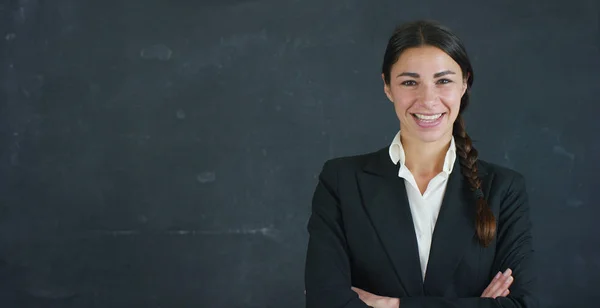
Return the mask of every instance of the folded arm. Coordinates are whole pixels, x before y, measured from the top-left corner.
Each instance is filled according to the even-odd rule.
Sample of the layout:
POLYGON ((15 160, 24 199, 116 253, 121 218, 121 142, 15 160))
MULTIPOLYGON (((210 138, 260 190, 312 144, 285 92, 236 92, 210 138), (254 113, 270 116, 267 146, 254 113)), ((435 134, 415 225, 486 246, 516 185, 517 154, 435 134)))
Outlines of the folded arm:
POLYGON ((533 259, 530 212, 524 178, 516 174, 501 205, 498 221, 497 247, 494 268, 498 270, 511 269, 514 280, 510 288, 510 293, 507 297, 487 298, 474 297, 470 298, 451 298, 429 297, 401 298, 400 303, 401 308, 437 307, 442 308, 458 307, 465 308, 475 307, 484 308, 531 308, 538 307, 538 303, 532 293, 534 288, 536 274, 533 259))
MULTIPOLYGON (((321 171, 318 184, 313 197, 312 212, 308 225, 309 237, 305 272, 306 308, 327 307, 362 308, 368 307, 351 288, 350 263, 337 190, 337 173, 330 163, 326 163, 321 171)), ((464 308, 537 308, 538 304, 532 293, 535 280, 535 272, 532 258, 533 252, 532 246, 530 213, 524 178, 518 174, 513 180, 501 205, 498 220, 498 228, 496 254, 494 268, 498 270, 511 269, 514 280, 510 288, 510 293, 507 297, 487 298, 478 297, 466 298, 419 297, 400 298, 400 308, 438 307, 443 308, 459 307, 464 308)))

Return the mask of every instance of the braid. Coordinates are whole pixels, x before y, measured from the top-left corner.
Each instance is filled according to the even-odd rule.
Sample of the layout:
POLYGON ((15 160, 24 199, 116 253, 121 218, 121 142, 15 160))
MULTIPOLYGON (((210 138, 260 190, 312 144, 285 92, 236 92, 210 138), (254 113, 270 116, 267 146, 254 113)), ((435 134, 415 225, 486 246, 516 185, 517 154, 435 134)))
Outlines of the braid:
POLYGON ((478 153, 476 149, 472 146, 472 142, 466 131, 464 121, 460 113, 454 124, 453 133, 461 167, 461 172, 468 182, 471 189, 475 193, 476 201, 476 232, 480 243, 486 248, 496 235, 496 223, 494 215, 492 211, 487 204, 482 191, 481 180, 477 174, 477 165, 478 153))

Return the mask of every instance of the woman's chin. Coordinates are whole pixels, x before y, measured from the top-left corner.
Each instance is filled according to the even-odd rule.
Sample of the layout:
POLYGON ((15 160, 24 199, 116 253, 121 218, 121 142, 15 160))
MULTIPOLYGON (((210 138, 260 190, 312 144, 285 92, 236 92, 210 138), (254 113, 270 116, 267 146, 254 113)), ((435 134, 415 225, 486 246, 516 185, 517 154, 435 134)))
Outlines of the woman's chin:
POLYGON ((421 141, 421 142, 428 143, 439 141, 444 139, 447 135, 444 131, 440 129, 435 129, 437 130, 420 131, 416 132, 414 138, 421 141))

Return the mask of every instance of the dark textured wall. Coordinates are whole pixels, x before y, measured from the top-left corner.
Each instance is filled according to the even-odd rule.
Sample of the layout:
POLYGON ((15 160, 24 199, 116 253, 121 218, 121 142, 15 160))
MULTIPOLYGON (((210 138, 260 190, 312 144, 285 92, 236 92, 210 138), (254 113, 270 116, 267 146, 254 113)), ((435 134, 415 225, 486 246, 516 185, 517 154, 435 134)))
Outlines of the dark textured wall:
POLYGON ((600 40, 598 0, 551 1, 323 1, 319 0, 249 1, 141 1, 14 0, 0 3, 1 98, 0 123, 0 307, 303 307, 303 271, 307 238, 306 225, 317 174, 326 158, 369 152, 387 145, 399 127, 393 109, 383 94, 380 67, 387 38, 398 23, 419 18, 435 18, 455 30, 465 41, 475 69, 472 104, 465 120, 483 159, 513 168, 526 175, 535 226, 535 245, 539 259, 540 291, 543 307, 598 307, 600 279, 600 204, 594 196, 600 186, 600 102, 600 40))

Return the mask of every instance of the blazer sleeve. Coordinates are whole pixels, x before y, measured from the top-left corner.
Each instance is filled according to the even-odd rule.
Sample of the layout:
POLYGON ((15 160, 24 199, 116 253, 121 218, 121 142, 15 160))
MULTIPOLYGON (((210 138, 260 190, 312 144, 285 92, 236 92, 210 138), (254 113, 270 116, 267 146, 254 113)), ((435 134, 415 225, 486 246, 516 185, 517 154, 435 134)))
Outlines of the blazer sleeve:
POLYGON ((351 290, 351 282, 350 265, 347 246, 337 190, 337 170, 332 166, 332 162, 328 161, 324 165, 319 176, 318 183, 313 196, 312 205, 312 211, 307 226, 309 237, 305 268, 306 308, 335 308, 339 307, 350 308, 368 308, 366 304, 360 300, 357 294, 351 290))
POLYGON ((489 298, 454 298, 426 297, 404 298, 400 299, 400 308, 407 308, 436 307, 442 308, 459 307, 469 308, 473 307, 490 308, 538 308, 538 303, 533 293, 536 282, 535 267, 532 260, 533 255, 530 212, 524 177, 517 173, 513 178, 505 197, 501 204, 498 221, 496 256, 493 269, 502 270, 510 267, 513 271, 514 281, 510 288, 510 296, 493 299, 489 298))

